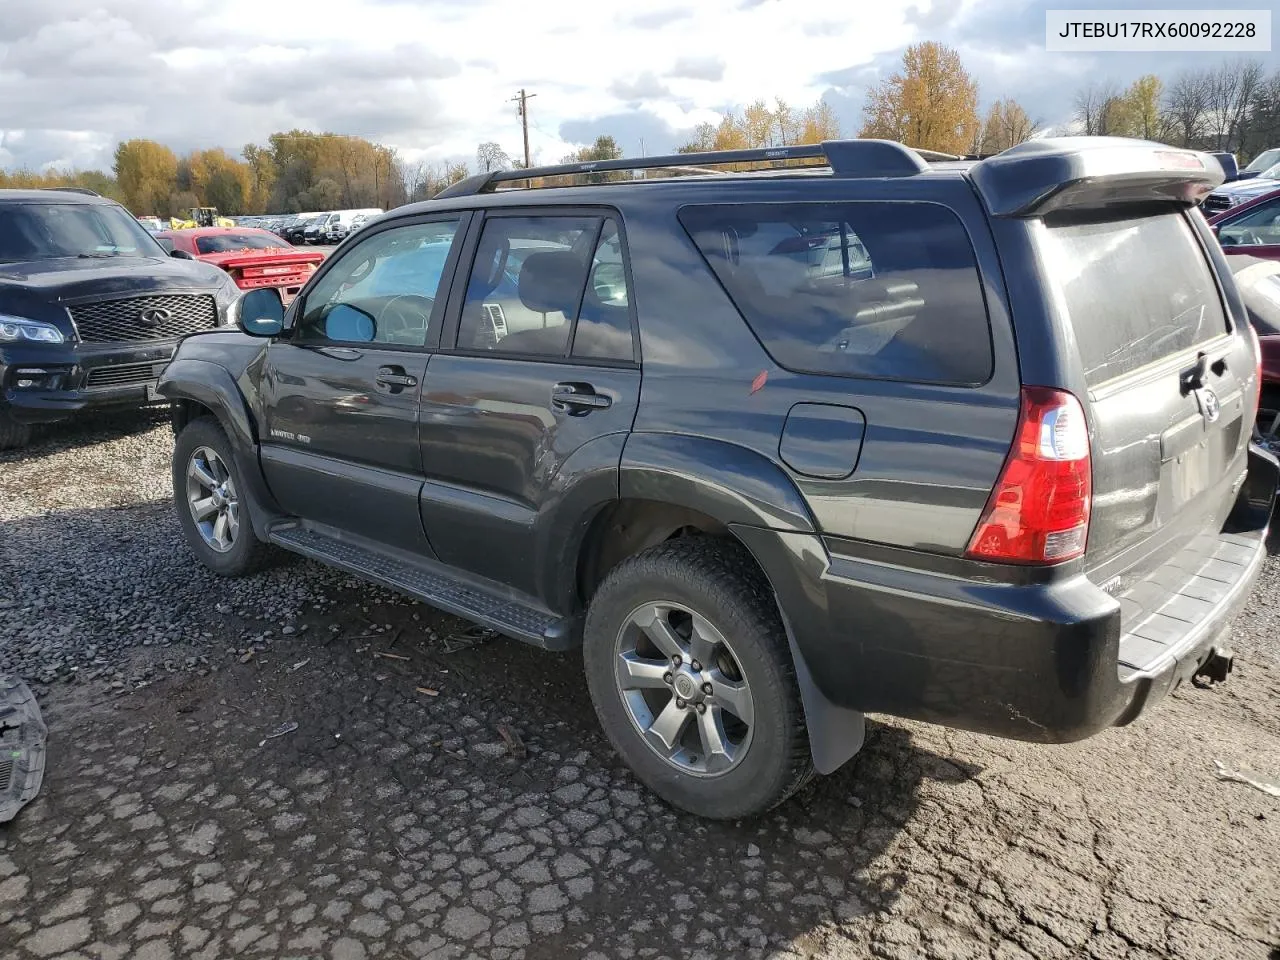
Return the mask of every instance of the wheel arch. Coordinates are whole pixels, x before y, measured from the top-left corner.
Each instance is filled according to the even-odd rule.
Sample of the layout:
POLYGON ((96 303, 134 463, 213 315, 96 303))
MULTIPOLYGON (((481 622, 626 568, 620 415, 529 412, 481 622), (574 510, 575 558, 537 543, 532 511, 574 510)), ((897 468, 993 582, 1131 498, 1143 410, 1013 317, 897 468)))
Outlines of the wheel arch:
POLYGON ((257 424, 249 405, 231 373, 224 367, 210 361, 180 357, 167 366, 156 390, 172 403, 172 419, 175 436, 193 419, 207 415, 216 419, 228 439, 245 487, 241 494, 249 500, 249 512, 254 530, 260 539, 266 540, 269 524, 283 515, 266 485, 259 462, 257 424))

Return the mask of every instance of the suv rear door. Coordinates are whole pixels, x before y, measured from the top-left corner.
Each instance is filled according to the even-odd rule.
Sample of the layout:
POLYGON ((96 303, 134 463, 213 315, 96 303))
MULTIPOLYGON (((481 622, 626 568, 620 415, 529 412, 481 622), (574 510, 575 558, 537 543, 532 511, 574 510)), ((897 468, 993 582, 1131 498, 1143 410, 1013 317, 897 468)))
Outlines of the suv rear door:
MULTIPOLYGON (((536 209, 490 211, 474 234, 450 305, 453 351, 433 356, 427 372, 419 425, 426 482, 421 501, 422 520, 434 551, 444 561, 551 602, 551 581, 563 583, 563 572, 539 569, 556 507, 568 497, 616 499, 620 453, 634 418, 640 390, 624 244, 617 215, 600 209, 536 209)), ((589 515, 585 503, 576 516, 589 515)))
POLYGON ((1067 352, 1077 355, 1092 437, 1093 497, 1086 562, 1099 583, 1121 576, 1128 580, 1166 560, 1198 533, 1219 531, 1243 476, 1255 400, 1252 383, 1254 362, 1245 333, 1229 317, 1212 237, 1197 213, 1168 206, 1117 212, 1063 212, 1030 223, 1067 352))

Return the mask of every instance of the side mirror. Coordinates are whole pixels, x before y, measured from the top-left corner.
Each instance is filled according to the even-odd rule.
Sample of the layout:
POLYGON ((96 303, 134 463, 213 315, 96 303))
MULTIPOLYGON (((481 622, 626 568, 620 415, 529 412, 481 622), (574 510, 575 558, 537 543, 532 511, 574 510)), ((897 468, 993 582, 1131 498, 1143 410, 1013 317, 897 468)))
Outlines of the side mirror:
POLYGON ((175 249, 169 252, 169 256, 173 258, 188 260, 193 260, 196 258, 190 253, 181 249, 175 249))
POLYGON ((235 322, 240 330, 250 336, 267 338, 279 335, 283 328, 284 309, 279 294, 270 287, 250 291, 242 296, 233 304, 232 309, 235 322))

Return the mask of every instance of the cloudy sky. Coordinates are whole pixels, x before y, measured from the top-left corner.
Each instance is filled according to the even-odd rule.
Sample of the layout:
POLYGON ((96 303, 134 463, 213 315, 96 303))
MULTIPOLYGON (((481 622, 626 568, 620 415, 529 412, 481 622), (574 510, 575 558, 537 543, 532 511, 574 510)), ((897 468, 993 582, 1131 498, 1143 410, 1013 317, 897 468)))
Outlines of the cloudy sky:
MULTIPOLYGON (((1215 65, 1221 54, 1045 54, 1044 11, 1048 8, 1213 8, 1211 0, 1128 0, 1122 4, 1085 0, 851 0, 835 4, 800 0, 121 0, 0 0, 0 168, 107 167, 116 141, 132 137, 156 138, 180 150, 221 145, 233 151, 278 129, 302 128, 360 135, 392 144, 411 159, 473 158, 477 142, 496 139, 515 157, 521 149, 519 120, 509 99, 521 86, 538 95, 529 103, 534 161, 554 162, 574 145, 610 132, 629 154, 671 150, 699 123, 760 96, 805 104, 823 96, 835 107, 848 133, 856 133, 866 88, 898 65, 903 46, 926 38, 956 46, 979 83, 983 102, 1011 93, 1047 125, 1069 118, 1074 91, 1094 77, 1126 82, 1141 73, 1215 65)), ((1233 0, 1231 7, 1269 7, 1269 1, 1233 0)), ((1256 56, 1274 68, 1280 64, 1273 53, 1256 56)))

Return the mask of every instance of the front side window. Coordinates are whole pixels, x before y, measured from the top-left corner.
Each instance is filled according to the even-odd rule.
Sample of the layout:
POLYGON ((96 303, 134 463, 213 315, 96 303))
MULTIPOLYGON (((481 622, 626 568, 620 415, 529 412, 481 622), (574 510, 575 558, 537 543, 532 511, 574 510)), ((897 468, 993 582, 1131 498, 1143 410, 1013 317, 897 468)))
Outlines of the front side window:
POLYGON ((438 317, 437 296, 460 220, 444 220, 406 225, 372 235, 345 252, 306 296, 305 309, 298 326, 299 338, 349 343, 358 342, 408 346, 423 346, 434 317, 438 317))
POLYGON ((1219 240, 1225 246, 1271 245, 1280 244, 1280 198, 1260 205, 1227 224, 1222 225, 1219 230, 1219 240))
POLYGON ((485 222, 470 275, 459 328, 458 349, 466 351, 480 350, 517 355, 564 357, 591 269, 602 219, 579 216, 539 216, 535 217, 492 217, 485 222))
POLYGON ((34 203, 0 203, 0 262, 20 262, 64 258, 153 257, 164 256, 164 251, 138 221, 121 208, 112 204, 94 203, 34 203))
POLYGON ((687 206, 678 217, 737 308, 775 361, 791 370, 817 374, 967 385, 986 382, 994 368, 989 323, 973 248, 961 221, 947 208, 931 203, 850 202, 846 203, 776 203, 687 206))

